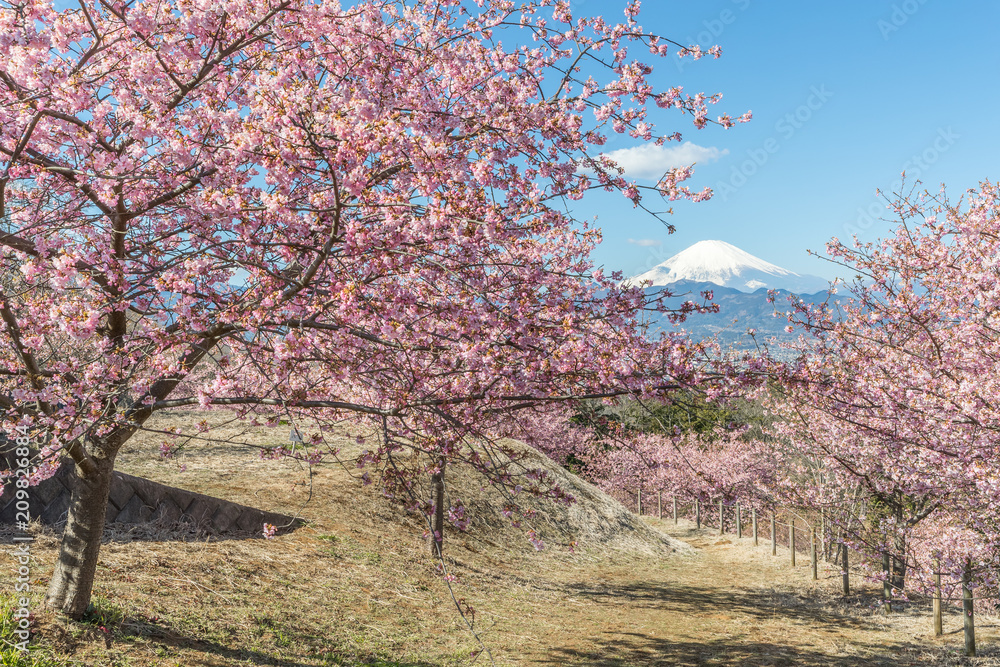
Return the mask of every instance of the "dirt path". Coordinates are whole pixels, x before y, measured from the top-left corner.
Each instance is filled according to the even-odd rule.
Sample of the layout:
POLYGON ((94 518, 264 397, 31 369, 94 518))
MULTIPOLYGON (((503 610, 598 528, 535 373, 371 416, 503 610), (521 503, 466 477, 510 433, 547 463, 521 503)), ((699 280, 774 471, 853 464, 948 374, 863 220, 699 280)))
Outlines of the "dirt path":
POLYGON ((945 637, 935 638, 931 633, 929 605, 921 600, 888 617, 873 608, 876 593, 871 587, 846 599, 840 593, 840 571, 822 566, 819 582, 812 582, 808 558, 800 556, 797 568, 791 569, 786 550, 772 557, 769 543, 754 547, 751 541, 653 520, 654 525, 699 549, 694 557, 670 559, 661 565, 640 562, 602 563, 599 569, 567 568, 553 584, 564 591, 563 600, 540 600, 529 624, 534 628, 520 664, 621 666, 642 665, 783 665, 828 666, 998 664, 996 619, 981 619, 979 638, 982 658, 970 662, 962 657, 961 615, 953 613, 945 617, 945 637))

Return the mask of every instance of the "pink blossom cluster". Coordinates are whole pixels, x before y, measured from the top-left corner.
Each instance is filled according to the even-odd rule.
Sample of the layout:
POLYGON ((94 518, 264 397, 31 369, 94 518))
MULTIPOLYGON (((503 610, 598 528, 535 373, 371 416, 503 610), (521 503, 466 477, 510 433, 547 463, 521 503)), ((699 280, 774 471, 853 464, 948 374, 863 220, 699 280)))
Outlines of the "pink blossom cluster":
POLYGON ((877 242, 845 244, 835 239, 827 247, 832 258, 861 276, 848 286, 850 299, 837 306, 794 304, 792 317, 813 335, 802 344, 800 362, 777 370, 784 375, 785 393, 773 408, 786 419, 777 434, 792 446, 789 489, 794 485, 802 502, 826 508, 838 521, 846 539, 870 558, 876 571, 882 553, 889 553, 896 564, 894 582, 925 591, 936 567, 953 583, 970 566, 978 584, 991 587, 991 595, 998 596, 994 574, 1000 559, 1000 411, 1000 340, 996 316, 1000 303, 1000 192, 996 185, 986 181, 956 202, 943 193, 917 193, 888 200, 888 209, 900 222, 893 235, 877 242))
POLYGON ((683 433, 678 429, 668 435, 623 428, 620 424, 608 423, 602 435, 571 422, 572 412, 565 408, 554 408, 538 413, 518 416, 519 431, 517 436, 562 464, 580 473, 614 497, 631 500, 639 490, 650 498, 661 492, 677 498, 684 511, 696 500, 706 503, 722 501, 727 505, 741 503, 743 508, 770 508, 781 491, 782 471, 772 445, 738 431, 716 430, 707 434, 683 433))

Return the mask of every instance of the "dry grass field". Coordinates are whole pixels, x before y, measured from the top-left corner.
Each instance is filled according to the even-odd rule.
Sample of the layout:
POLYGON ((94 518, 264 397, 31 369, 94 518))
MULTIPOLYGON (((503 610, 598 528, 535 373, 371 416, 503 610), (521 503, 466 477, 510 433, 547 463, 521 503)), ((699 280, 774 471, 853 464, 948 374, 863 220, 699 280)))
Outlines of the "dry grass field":
MULTIPOLYGON (((1000 665, 1000 640, 994 619, 980 618, 980 659, 961 658, 960 615, 947 616, 945 637, 932 637, 927 604, 919 603, 886 617, 874 609, 874 589, 843 599, 838 594, 839 572, 824 571, 818 583, 811 582, 807 564, 791 569, 785 557, 772 558, 769 547, 649 518, 640 519, 592 487, 565 477, 580 501, 571 508, 542 506, 535 526, 550 547, 539 553, 500 516, 501 499, 471 478, 456 473, 450 481, 476 518, 468 532, 446 534, 446 562, 457 580, 450 591, 425 547, 422 522, 356 479, 356 469, 322 464, 312 477, 295 461, 260 461, 256 446, 283 444, 288 427, 240 432, 222 412, 175 416, 176 423, 212 422, 211 436, 245 442, 247 447, 193 441, 171 460, 159 460, 159 437, 151 433, 135 440, 119 461, 125 472, 266 509, 302 516, 307 525, 275 539, 216 539, 185 526, 109 530, 103 548, 91 623, 69 622, 38 610, 35 664, 155 667, 271 665, 277 667, 345 665, 421 666, 491 664, 454 606, 458 600, 497 665, 726 665, 1000 665)), ((56 553, 57 539, 50 529, 39 527, 32 553, 36 611, 56 553)), ((0 591, 13 591, 13 560, 0 572, 0 591)), ((349 456, 353 441, 346 432, 342 442, 349 456)))

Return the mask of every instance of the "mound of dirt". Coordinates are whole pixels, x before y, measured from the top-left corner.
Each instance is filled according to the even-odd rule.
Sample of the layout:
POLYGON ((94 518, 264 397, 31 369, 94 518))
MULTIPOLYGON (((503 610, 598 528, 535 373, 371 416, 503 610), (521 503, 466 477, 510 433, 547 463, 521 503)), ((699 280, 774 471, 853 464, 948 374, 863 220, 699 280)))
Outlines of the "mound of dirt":
MULTIPOLYGON (((327 434, 329 443, 340 448, 341 464, 323 462, 310 474, 303 464, 287 460, 261 461, 260 448, 285 444, 289 426, 273 428, 247 426, 225 410, 188 411, 156 415, 128 444, 118 460, 123 471, 158 482, 305 519, 317 529, 353 530, 383 534, 393 524, 418 539, 428 529, 424 516, 405 510, 399 501, 385 498, 375 484, 362 485, 359 471, 351 463, 364 447, 356 442, 357 429, 345 430, 341 437, 327 434), (162 459, 159 448, 165 431, 172 429, 192 435, 169 461, 162 459), (197 425, 203 422, 209 429, 198 435, 197 425)), ((553 550, 611 550, 649 554, 690 553, 691 547, 650 527, 619 502, 523 443, 509 440, 504 443, 525 454, 521 467, 546 471, 552 480, 576 499, 568 505, 522 493, 511 499, 487 484, 479 473, 458 465, 446 470, 447 498, 451 505, 460 500, 473 520, 466 533, 446 527, 446 540, 485 541, 510 552, 534 552, 525 534, 531 530, 553 550), (512 501, 529 514, 517 528, 504 510, 512 501)), ((417 492, 429 498, 428 486, 417 492)))
MULTIPOLYGON (((522 462, 524 468, 545 470, 553 482, 573 496, 576 501, 568 505, 522 493, 512 499, 519 507, 533 515, 522 522, 526 529, 534 531, 547 544, 605 550, 609 549, 644 554, 689 554, 694 552, 689 545, 653 528, 621 503, 598 488, 565 469, 543 454, 523 443, 508 441, 516 449, 527 455, 522 462)), ((510 539, 511 519, 504 515, 504 508, 509 502, 497 490, 482 486, 482 479, 469 471, 456 470, 449 477, 449 498, 459 498, 471 511, 473 518, 469 533, 474 536, 479 534, 492 539, 510 539)))

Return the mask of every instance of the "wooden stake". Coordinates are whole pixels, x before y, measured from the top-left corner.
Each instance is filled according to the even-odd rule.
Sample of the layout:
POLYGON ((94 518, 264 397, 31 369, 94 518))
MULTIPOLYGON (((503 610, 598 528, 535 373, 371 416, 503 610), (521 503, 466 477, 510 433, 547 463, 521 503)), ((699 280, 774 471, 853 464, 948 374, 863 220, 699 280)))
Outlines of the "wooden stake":
POLYGON ((673 521, 675 525, 678 523, 678 513, 677 500, 676 496, 673 496, 673 521))
POLYGON ((701 520, 700 503, 700 499, 696 499, 695 503, 696 517, 696 528, 699 529, 701 528, 701 520))
POLYGON ((886 551, 883 555, 883 570, 885 578, 883 585, 883 591, 884 603, 883 607, 886 613, 891 613, 891 602, 892 592, 890 578, 890 556, 886 551))
POLYGON ((736 503, 736 521, 737 537, 742 539, 742 521, 741 508, 740 503, 736 503))
POLYGON ((789 531, 790 553, 791 566, 795 568, 796 564, 795 533, 794 517, 789 517, 789 531))
POLYGON ((658 519, 662 521, 662 491, 658 490, 657 495, 657 509, 658 519))
POLYGON ((941 636, 943 633, 942 610, 942 599, 941 582, 940 563, 939 559, 935 559, 933 563, 934 571, 933 617, 934 636, 941 636))
POLYGON ((719 516, 720 520, 719 533, 720 536, 724 534, 724 507, 723 500, 719 500, 719 516))
POLYGON ((777 555, 776 524, 775 514, 772 512, 770 524, 772 547, 772 557, 777 555))
POLYGON ((976 657, 976 651, 975 630, 973 604, 973 596, 971 586, 971 578, 972 570, 971 559, 967 559, 962 579, 963 603, 964 631, 965 639, 965 654, 969 657, 976 657))
POLYGON ((825 510, 821 510, 820 539, 821 552, 823 555, 824 562, 829 562, 829 554, 827 536, 827 530, 825 516, 825 510))
POLYGON ((843 585, 843 594, 846 596, 850 595, 849 570, 848 548, 846 543, 842 543, 843 551, 843 569, 842 573, 843 585))
POLYGON ((641 486, 637 490, 637 513, 641 518, 642 514, 642 499, 641 486))
POLYGON ((813 528, 810 532, 811 565, 812 573, 812 580, 817 581, 818 579, 818 563, 817 542, 815 529, 813 528))
POLYGON ((755 508, 752 508, 752 528, 754 545, 759 547, 758 532, 757 512, 755 508))

